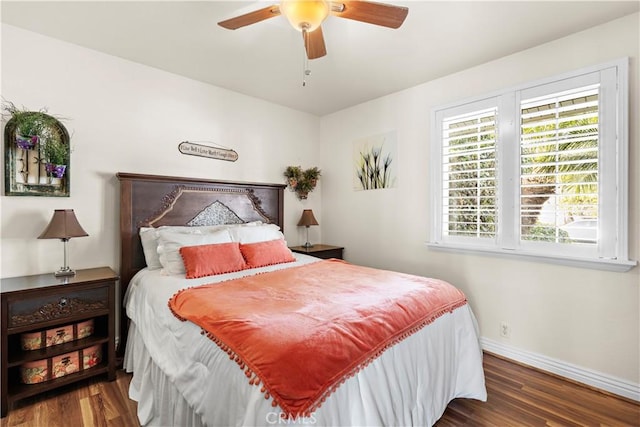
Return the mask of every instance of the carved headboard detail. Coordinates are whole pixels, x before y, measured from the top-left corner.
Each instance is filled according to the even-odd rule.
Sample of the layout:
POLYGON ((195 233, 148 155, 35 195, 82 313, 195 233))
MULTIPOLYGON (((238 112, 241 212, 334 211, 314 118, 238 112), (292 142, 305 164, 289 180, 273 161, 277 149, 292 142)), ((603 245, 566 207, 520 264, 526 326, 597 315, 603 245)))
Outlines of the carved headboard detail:
MULTIPOLYGON (((155 214, 139 223, 139 227, 156 227, 164 225, 174 225, 180 223, 191 225, 193 220, 213 206, 223 206, 239 218, 240 222, 261 221, 269 223, 277 222, 277 218, 270 215, 262 209, 262 203, 251 188, 240 189, 219 187, 201 188, 190 186, 177 186, 172 192, 163 198, 160 208, 155 214), (186 212, 173 209, 178 204, 187 205, 196 210, 194 215, 190 218, 181 217, 181 215, 192 214, 192 209, 186 212), (198 206, 203 209, 197 210, 198 206)), ((209 223, 205 225, 219 225, 209 223)))
MULTIPOLYGON (((139 227, 171 225, 193 225, 207 215, 211 214, 210 210, 224 208, 239 218, 240 222, 260 221, 277 224, 283 229, 284 197, 285 184, 270 184, 237 182, 126 173, 121 172, 116 174, 120 182, 120 230, 121 256, 120 269, 121 299, 125 293, 131 278, 146 265, 139 235, 139 227)), ((119 354, 123 354, 128 322, 122 309, 119 354)), ((204 221, 211 221, 205 217, 204 221)))

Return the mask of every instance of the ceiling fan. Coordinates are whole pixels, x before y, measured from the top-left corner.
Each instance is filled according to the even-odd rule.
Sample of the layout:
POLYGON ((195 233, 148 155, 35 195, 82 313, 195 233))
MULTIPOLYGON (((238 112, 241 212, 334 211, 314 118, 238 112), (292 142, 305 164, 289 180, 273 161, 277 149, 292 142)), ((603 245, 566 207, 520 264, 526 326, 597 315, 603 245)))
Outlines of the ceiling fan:
POLYGON ((339 17, 391 28, 400 28, 408 13, 408 8, 387 4, 361 0, 349 1, 305 0, 281 0, 279 5, 273 5, 219 22, 218 25, 233 30, 284 14, 294 28, 302 32, 306 51, 308 59, 315 59, 326 55, 326 49, 321 24, 329 14, 339 17))

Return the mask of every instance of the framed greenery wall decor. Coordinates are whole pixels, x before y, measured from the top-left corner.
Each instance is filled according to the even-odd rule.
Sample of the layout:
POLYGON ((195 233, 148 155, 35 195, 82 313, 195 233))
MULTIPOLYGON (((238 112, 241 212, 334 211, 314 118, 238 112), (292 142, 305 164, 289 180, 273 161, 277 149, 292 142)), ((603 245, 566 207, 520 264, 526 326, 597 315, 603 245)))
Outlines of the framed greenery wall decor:
POLYGON ((299 166, 288 166, 285 170, 284 175, 287 179, 287 184, 290 190, 296 192, 297 197, 301 200, 307 199, 309 193, 313 191, 322 172, 316 167, 314 167, 304 170, 299 166))
POLYGON ((5 163, 5 196, 43 196, 66 197, 70 195, 69 187, 70 177, 70 139, 68 131, 58 119, 48 114, 45 110, 37 111, 20 110, 11 103, 7 103, 2 107, 8 118, 5 128, 4 137, 5 163))

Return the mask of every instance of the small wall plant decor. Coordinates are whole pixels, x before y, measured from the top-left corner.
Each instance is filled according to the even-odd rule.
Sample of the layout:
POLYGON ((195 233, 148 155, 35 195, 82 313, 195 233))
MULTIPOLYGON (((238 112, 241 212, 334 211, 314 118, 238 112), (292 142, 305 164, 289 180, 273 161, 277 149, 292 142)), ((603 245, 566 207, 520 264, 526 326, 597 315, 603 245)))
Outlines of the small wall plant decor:
POLYGON ((285 170, 284 175, 287 179, 287 184, 290 190, 296 192, 297 196, 300 200, 307 199, 308 193, 314 190, 317 184, 317 182, 322 172, 316 167, 314 167, 304 170, 299 166, 288 166, 285 170))
POLYGON ((66 129, 58 119, 48 114, 46 109, 35 111, 16 107, 12 102, 3 102, 3 118, 6 122, 5 131, 5 195, 63 196, 69 197, 69 189, 70 138, 66 129))

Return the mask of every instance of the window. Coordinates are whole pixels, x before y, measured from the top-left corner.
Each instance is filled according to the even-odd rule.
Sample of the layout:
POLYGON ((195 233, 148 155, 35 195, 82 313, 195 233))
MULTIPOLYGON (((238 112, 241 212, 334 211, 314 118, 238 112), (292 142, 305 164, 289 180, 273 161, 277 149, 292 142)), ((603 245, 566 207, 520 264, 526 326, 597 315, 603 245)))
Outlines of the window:
POLYGON ((482 111, 477 111, 448 118, 443 121, 443 172, 442 176, 443 202, 443 213, 442 218, 444 231, 450 236, 463 236, 483 239, 496 237, 496 211, 497 207, 496 190, 496 130, 497 108, 491 108, 482 111))
POLYGON ((624 271, 636 264, 627 258, 627 155, 628 103, 627 86, 628 59, 541 81, 482 98, 434 109, 433 114, 431 194, 433 203, 430 245, 442 248, 475 250, 522 256, 542 257, 549 261, 624 271))

